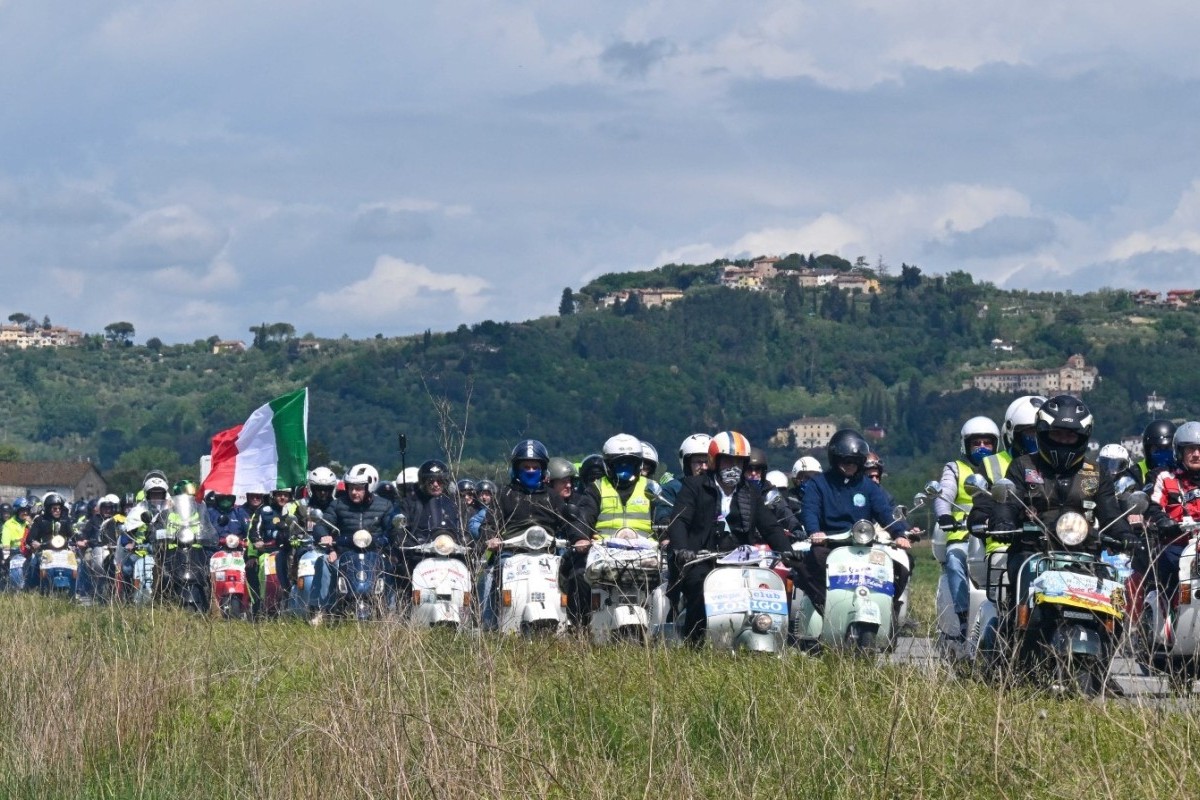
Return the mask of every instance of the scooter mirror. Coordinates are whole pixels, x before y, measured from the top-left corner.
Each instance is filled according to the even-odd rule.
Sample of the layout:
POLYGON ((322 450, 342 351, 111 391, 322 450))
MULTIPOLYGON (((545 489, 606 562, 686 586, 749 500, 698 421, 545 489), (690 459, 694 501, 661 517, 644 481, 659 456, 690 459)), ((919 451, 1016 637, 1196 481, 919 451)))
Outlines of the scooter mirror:
POLYGON ((318 521, 323 520, 324 516, 320 509, 312 508, 310 507, 308 510, 308 515, 310 518, 318 521))
POLYGON ((1131 513, 1138 514, 1144 513, 1149 503, 1149 498, 1145 492, 1140 490, 1126 494, 1121 497, 1121 502, 1127 509, 1131 509, 1131 513))
POLYGON ((908 508, 902 504, 898 504, 894 507, 893 518, 897 520, 904 519, 908 513, 908 508))
POLYGON ((649 498, 658 498, 662 493, 661 485, 656 481, 648 479, 646 487, 646 493, 649 498))
POLYGON ((1117 479, 1114 484, 1114 488, 1117 495, 1123 495, 1130 491, 1135 486, 1136 482, 1131 476, 1125 475, 1117 479))
POLYGON ((922 492, 924 495, 930 498, 937 498, 941 493, 941 485, 936 481, 931 480, 924 485, 922 492))
POLYGON ((1005 503, 1012 494, 1015 488, 1015 484, 1010 480, 1003 478, 997 481, 992 487, 990 491, 991 496, 996 503, 1005 503))
POLYGON ((988 493, 989 489, 986 479, 977 473, 973 473, 965 479, 965 488, 968 494, 973 497, 977 495, 988 493))
POLYGON ((398 514, 392 519, 391 526, 393 529, 398 531, 405 527, 407 523, 407 517, 403 514, 398 514))

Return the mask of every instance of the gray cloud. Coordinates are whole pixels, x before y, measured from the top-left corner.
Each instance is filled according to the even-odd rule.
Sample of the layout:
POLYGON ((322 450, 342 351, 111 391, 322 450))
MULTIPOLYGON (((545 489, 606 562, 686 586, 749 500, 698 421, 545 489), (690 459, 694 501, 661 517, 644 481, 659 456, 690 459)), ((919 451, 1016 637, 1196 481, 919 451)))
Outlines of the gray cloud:
POLYGON ((1033 217, 1006 216, 999 216, 972 230, 964 231, 950 230, 944 238, 926 242, 923 248, 925 254, 958 259, 992 258, 1025 254, 1034 252, 1054 242, 1056 234, 1056 225, 1050 220, 1033 217))
POLYGON ((375 206, 360 211, 355 217, 349 234, 357 240, 382 242, 401 241, 417 241, 430 238, 433 234, 433 229, 427 212, 414 211, 375 206))
POLYGON ((1173 288, 1196 288, 1200 269, 1200 253, 1185 249, 1155 250, 1137 254, 1127 259, 1101 261, 1067 272, 1057 272, 1033 266, 1023 267, 1003 283, 1007 286, 1053 291, 1086 291, 1103 287, 1131 290, 1146 288, 1162 291, 1173 288))
POLYGON ((609 72, 621 78, 641 79, 646 77, 652 68, 676 54, 678 48, 670 41, 660 37, 649 41, 638 42, 622 41, 614 43, 605 49, 600 56, 600 63, 609 72))

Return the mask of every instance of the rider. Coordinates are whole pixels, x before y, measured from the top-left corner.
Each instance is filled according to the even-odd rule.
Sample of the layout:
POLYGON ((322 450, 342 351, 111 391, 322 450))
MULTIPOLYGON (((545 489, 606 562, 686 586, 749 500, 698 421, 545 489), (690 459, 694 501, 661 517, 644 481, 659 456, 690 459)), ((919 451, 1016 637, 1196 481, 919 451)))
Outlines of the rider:
MULTIPOLYGON (((866 440, 854 429, 841 429, 832 436, 827 446, 829 469, 806 483, 802 504, 802 521, 812 546, 796 566, 797 585, 804 591, 819 613, 824 613, 826 589, 826 564, 831 547, 849 542, 827 543, 828 532, 846 532, 859 520, 872 520, 890 531, 896 546, 906 550, 911 547, 903 520, 894 518, 894 510, 883 488, 864 476, 864 468, 869 450, 866 440)), ((894 575, 895 598, 902 596, 908 576, 902 571, 894 575)))
POLYGON ((678 492, 682 485, 683 478, 702 474, 708 470, 708 448, 712 437, 704 433, 695 433, 686 437, 681 443, 678 453, 681 470, 680 475, 662 483, 658 500, 654 506, 654 524, 666 526, 674 515, 674 503, 678 492))
POLYGON ((406 553, 402 548, 431 542, 438 533, 449 532, 458 543, 464 543, 463 527, 460 520, 458 502, 446 489, 452 484, 449 467, 441 460, 431 459, 422 463, 418 468, 417 484, 409 494, 399 498, 393 512, 402 514, 405 520, 401 534, 393 539, 396 576, 395 584, 398 597, 406 599, 411 595, 411 571, 423 556, 406 553))
POLYGON ((584 624, 590 610, 590 589, 584 577, 587 557, 593 538, 602 539, 613 535, 623 528, 629 528, 647 538, 652 537, 652 508, 648 492, 649 480, 643 473, 643 443, 630 434, 619 433, 606 440, 602 448, 605 467, 605 476, 584 487, 579 502, 579 528, 571 533, 572 549, 564 560, 563 572, 566 577, 569 616, 575 624, 584 624))
MULTIPOLYGON (((325 516, 337 531, 325 530, 317 543, 332 548, 327 557, 316 561, 314 580, 318 586, 334 586, 335 566, 341 552, 353 549, 353 535, 359 530, 365 530, 372 534, 372 546, 386 552, 388 540, 385 522, 391 511, 391 503, 374 493, 379 483, 379 473, 371 464, 360 463, 351 467, 343 476, 344 494, 336 497, 325 516)), ((328 610, 337 599, 335 591, 322 595, 322 612, 328 610)), ((321 612, 309 618, 312 624, 320 624, 321 612)))
POLYGON ((1170 473, 1177 467, 1173 438, 1176 432, 1176 424, 1164 419, 1155 419, 1148 424, 1142 433, 1143 458, 1130 468, 1128 474, 1134 478, 1137 486, 1149 489, 1154 486, 1159 475, 1163 473, 1170 473))
POLYGON ((822 469, 818 460, 812 456, 803 456, 793 463, 791 472, 792 486, 787 498, 789 506, 800 519, 804 488, 807 483, 821 473, 822 469))
POLYGON ((1178 583, 1179 563, 1184 549, 1188 543, 1192 532, 1181 530, 1180 523, 1186 519, 1200 521, 1200 422, 1190 421, 1180 426, 1173 435, 1174 460, 1177 466, 1169 472, 1159 472, 1151 493, 1151 502, 1145 516, 1150 526, 1158 531, 1160 548, 1154 560, 1153 570, 1155 581, 1166 598, 1173 598, 1178 583))
POLYGON ((497 623, 494 590, 503 542, 502 535, 511 535, 534 526, 540 526, 553 536, 564 527, 564 503, 560 497, 550 492, 544 479, 549 460, 548 450, 539 440, 527 439, 516 444, 510 455, 510 482, 495 499, 495 503, 487 508, 480 535, 486 546, 484 569, 480 594, 483 605, 483 627, 494 628, 497 623))
POLYGON ((1100 448, 1097 459, 1097 464, 1101 472, 1115 481, 1128 472, 1131 466, 1129 450, 1119 443, 1109 443, 1100 448))
POLYGON ((573 462, 561 457, 554 457, 549 460, 547 468, 547 477, 552 493, 558 494, 564 501, 571 502, 574 491, 574 483, 578 474, 573 462))
POLYGON ((0 548, 7 549, 19 548, 25 538, 31 515, 30 504, 28 499, 24 497, 18 497, 12 502, 13 516, 5 521, 0 532, 0 548))
POLYGON ((745 480, 761 492, 765 492, 764 479, 769 469, 767 454, 762 448, 752 446, 749 460, 746 466, 745 480))
POLYGON ((967 479, 972 475, 981 475, 990 486, 1005 475, 1001 459, 996 458, 1000 437, 999 427, 987 416, 976 416, 967 420, 961 427, 959 437, 960 457, 944 465, 940 482, 940 492, 933 502, 933 508, 938 524, 946 538, 946 553, 943 568, 946 578, 948 592, 958 619, 960 636, 965 640, 970 606, 970 584, 967 565, 969 532, 966 520, 975 499, 967 490, 967 479))
POLYGON ((476 485, 478 509, 470 519, 468 523, 468 531, 471 537, 476 541, 480 538, 482 526, 489 513, 495 513, 495 502, 498 492, 494 482, 488 479, 481 479, 476 485))
MULTIPOLYGON (((121 529, 115 518, 120 508, 120 498, 113 494, 109 494, 102 497, 97 501, 94 514, 90 516, 76 537, 76 546, 85 552, 92 548, 101 546, 115 548, 120 537, 121 529)), ((107 565, 99 564, 89 564, 89 568, 80 571, 78 594, 87 595, 95 591, 95 579, 101 576, 99 572, 107 565)))
POLYGON ((658 471, 659 459, 656 448, 648 442, 642 440, 641 445, 642 460, 641 475, 649 479, 653 479, 658 471))
POLYGON ((765 543, 782 553, 792 546, 777 518, 766 505, 760 492, 745 480, 746 467, 750 459, 751 446, 746 437, 735 431, 725 431, 715 435, 708 445, 708 471, 685 477, 676 499, 675 514, 667 532, 670 551, 674 554, 671 582, 677 586, 686 607, 686 639, 694 647, 703 642, 706 631, 706 617, 703 593, 704 579, 714 567, 710 561, 692 563, 699 551, 731 550, 739 545, 765 543))
POLYGON ((309 508, 317 510, 323 514, 329 510, 334 502, 338 481, 336 474, 327 466, 319 466, 309 471, 307 478, 307 496, 309 508))
POLYGON ((72 537, 72 527, 64 498, 56 492, 49 492, 42 499, 43 510, 41 516, 34 520, 29 527, 26 542, 32 553, 27 563, 27 588, 35 588, 40 564, 40 550, 49 544, 53 536, 61 535, 70 541, 72 537))
POLYGON ((465 523, 471 519, 480 507, 477 501, 476 485, 474 480, 467 478, 462 478, 457 481, 456 487, 459 506, 459 518, 465 523))
MULTIPOLYGON (((1058 395, 1045 401, 1037 411, 1036 432, 1036 453, 1018 456, 1010 465, 1005 477, 1014 484, 1012 494, 1006 502, 992 505, 989 524, 991 531, 1019 531, 1029 509, 1043 525, 1052 531, 1059 516, 1068 511, 1080 513, 1101 527, 1109 526, 1109 535, 1132 545, 1135 541, 1127 520, 1122 516, 1112 480, 1102 474, 1096 465, 1084 458, 1093 427, 1093 415, 1082 401, 1070 395, 1058 395)), ((1037 546, 1018 534, 1014 536, 1007 555, 1009 586, 1019 586, 1017 580, 1024 562, 1037 546)), ((1098 542, 1094 549, 1100 551, 1098 542)))
POLYGON ((291 585, 288 576, 288 558, 290 553, 291 523, 300 508, 290 487, 276 487, 269 492, 270 501, 260 507, 258 511, 250 520, 248 530, 249 546, 246 552, 246 573, 255 617, 261 616, 264 612, 263 602, 267 587, 262 583, 266 570, 260 568, 262 559, 273 559, 278 584, 285 593, 291 585))

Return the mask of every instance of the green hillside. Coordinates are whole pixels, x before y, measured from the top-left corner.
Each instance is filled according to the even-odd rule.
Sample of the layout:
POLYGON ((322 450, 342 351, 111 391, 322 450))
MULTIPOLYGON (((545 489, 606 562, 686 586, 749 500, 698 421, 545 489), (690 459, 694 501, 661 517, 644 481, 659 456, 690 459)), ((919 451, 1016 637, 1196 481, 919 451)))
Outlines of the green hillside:
MULTIPOLYGON (((576 456, 595 451, 606 436, 624 430, 656 443, 669 468, 678 442, 690 432, 737 427, 758 444, 797 416, 827 416, 863 426, 879 423, 888 433, 879 445, 892 469, 928 469, 953 452, 956 430, 966 416, 982 413, 1000 417, 1011 396, 960 390, 973 372, 1000 366, 1058 367, 1075 352, 1100 368, 1099 388, 1088 395, 1103 441, 1138 431, 1145 422, 1144 397, 1152 391, 1168 398, 1175 418, 1200 415, 1200 373, 1196 369, 1200 308, 1171 311, 1135 307, 1128 292, 1108 291, 1079 295, 1001 291, 960 272, 931 278, 906 265, 897 278, 883 278, 878 294, 851 296, 835 288, 803 289, 781 276, 770 293, 728 289, 714 285, 720 264, 664 268, 661 286, 687 285, 684 298, 666 307, 645 309, 632 302, 601 309, 594 300, 623 285, 618 276, 606 276, 575 295, 584 311, 518 323, 481 322, 452 332, 360 341, 322 340, 320 351, 301 355, 286 341, 265 341, 241 355, 212 355, 207 342, 151 348, 0 350, 6 386, 0 400, 7 458, 94 458, 103 469, 131 475, 150 457, 194 464, 215 431, 241 422, 256 405, 299 385, 311 388, 310 437, 314 460, 371 461, 387 471, 399 466, 396 433, 408 434, 410 464, 434 455, 461 458, 472 471, 501 462, 513 443, 526 435, 544 440, 553 452, 576 456), (1015 343, 1012 353, 992 349, 992 339, 1015 343)), ((649 284, 646 273, 629 273, 623 286, 649 284)), ((772 453, 780 465, 796 453, 772 453)))

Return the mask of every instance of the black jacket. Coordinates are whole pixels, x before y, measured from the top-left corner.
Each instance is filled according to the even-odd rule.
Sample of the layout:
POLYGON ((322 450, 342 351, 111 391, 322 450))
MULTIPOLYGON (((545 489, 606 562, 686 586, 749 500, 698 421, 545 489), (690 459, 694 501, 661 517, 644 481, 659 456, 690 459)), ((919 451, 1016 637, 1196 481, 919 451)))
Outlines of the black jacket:
POLYGON ((776 551, 785 552, 790 549, 790 541, 774 512, 765 505, 760 491, 743 481, 734 490, 728 518, 723 522, 718 519, 721 509, 720 490, 714 477, 707 475, 685 477, 675 501, 676 514, 667 531, 671 550, 709 551, 730 550, 738 545, 766 543, 776 551))

